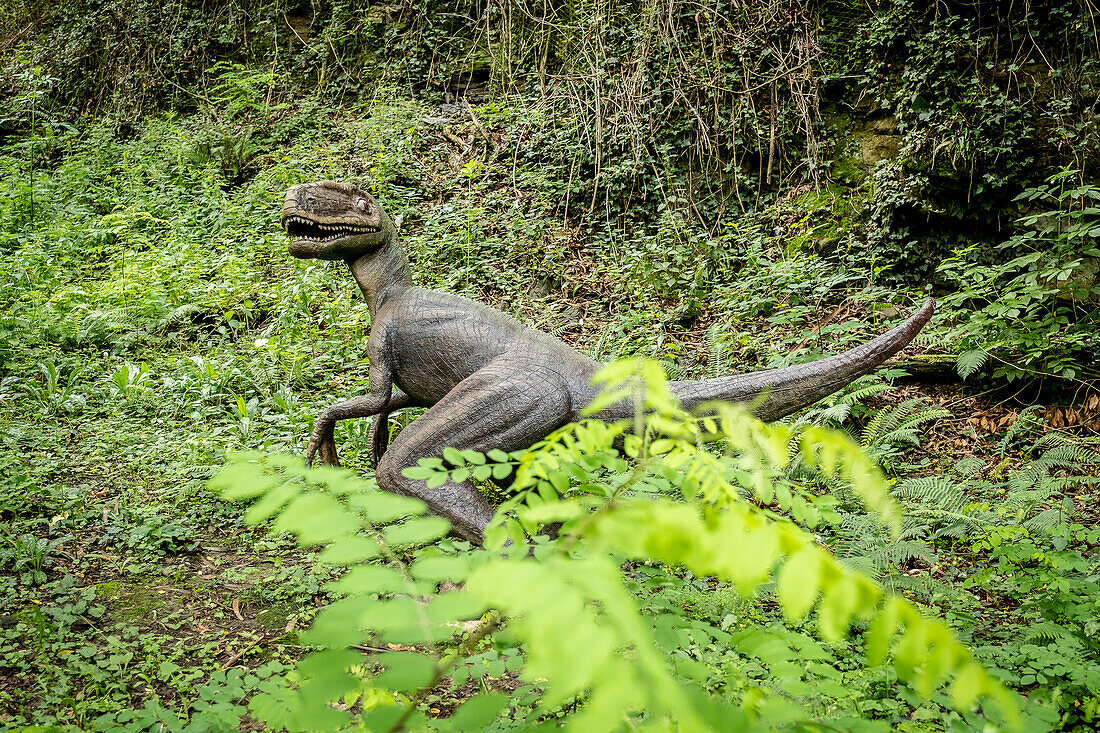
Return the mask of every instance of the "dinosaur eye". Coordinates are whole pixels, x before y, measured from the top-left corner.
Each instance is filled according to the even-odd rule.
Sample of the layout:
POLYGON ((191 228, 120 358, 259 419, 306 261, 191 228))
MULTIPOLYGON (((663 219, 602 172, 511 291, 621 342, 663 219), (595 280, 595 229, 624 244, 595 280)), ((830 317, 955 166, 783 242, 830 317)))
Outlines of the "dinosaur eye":
POLYGON ((369 204, 367 200, 363 198, 359 198, 356 204, 357 209, 362 213, 367 213, 369 209, 369 204))

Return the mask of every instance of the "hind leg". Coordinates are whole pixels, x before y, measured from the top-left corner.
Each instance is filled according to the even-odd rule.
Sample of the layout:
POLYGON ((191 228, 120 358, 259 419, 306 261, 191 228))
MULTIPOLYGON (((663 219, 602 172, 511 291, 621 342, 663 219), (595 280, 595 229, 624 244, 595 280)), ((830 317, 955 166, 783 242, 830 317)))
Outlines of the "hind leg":
POLYGON ((482 542, 482 532, 495 512, 472 483, 448 481, 435 489, 429 489, 424 482, 404 477, 401 471, 426 457, 442 457, 443 448, 469 449, 485 452, 494 448, 510 451, 530 446, 570 420, 569 394, 559 375, 551 371, 515 363, 505 359, 484 368, 462 382, 433 407, 404 428, 379 462, 376 473, 379 485, 386 490, 419 498, 427 503, 433 512, 449 520, 455 533, 477 543, 482 542))

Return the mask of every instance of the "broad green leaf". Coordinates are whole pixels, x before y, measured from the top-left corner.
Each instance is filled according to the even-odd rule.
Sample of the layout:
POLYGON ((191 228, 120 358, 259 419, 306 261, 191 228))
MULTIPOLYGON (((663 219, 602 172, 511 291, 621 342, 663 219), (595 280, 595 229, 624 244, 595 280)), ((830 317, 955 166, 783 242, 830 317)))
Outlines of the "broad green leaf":
POLYGON ((483 534, 484 545, 487 549, 494 550, 501 548, 509 540, 508 531, 508 527, 506 523, 500 523, 493 521, 485 530, 483 534))
POLYGON ((255 462, 247 461, 228 464, 216 475, 209 481, 210 488, 231 501, 238 501, 254 498, 268 493, 282 482, 277 476, 260 474, 261 469, 255 462))
POLYGON ((385 667, 384 671, 377 675, 373 681, 375 685, 392 690, 404 692, 411 692, 429 684, 434 677, 437 665, 435 660, 426 654, 403 651, 382 653, 374 660, 385 667))
POLYGON ((406 516, 423 514, 427 508, 424 502, 414 498, 401 496, 383 491, 371 491, 354 495, 349 498, 349 504, 373 523, 384 524, 406 516))
POLYGON ((294 497, 300 494, 301 488, 291 484, 283 483, 271 489, 259 500, 250 506, 245 515, 245 521, 249 524, 257 524, 268 519, 277 512, 294 497))
POLYGON ((354 536, 344 538, 329 546, 317 555, 317 562, 335 565, 353 565, 378 556, 380 549, 378 542, 372 538, 361 536, 354 536))
POLYGON ((381 565, 368 565, 350 568, 340 579, 330 582, 327 587, 336 593, 348 595, 378 593, 376 594, 406 592, 410 590, 408 581, 402 574, 392 567, 381 565))
POLYGON ((774 483, 775 489, 775 498, 781 509, 785 510, 789 510, 792 502, 792 496, 789 485, 782 481, 778 481, 774 483))
POLYGON ((459 582, 464 581, 469 570, 469 561, 465 555, 441 555, 418 559, 410 568, 410 573, 415 577, 422 579, 435 581, 447 579, 459 582))
POLYGON ((315 545, 349 536, 360 528, 359 523, 354 515, 339 501, 328 494, 317 493, 297 496, 283 511, 273 527, 277 531, 293 532, 298 535, 300 543, 305 546, 315 545))
POLYGON ((431 516, 410 519, 401 524, 388 527, 384 533, 386 543, 392 547, 400 547, 410 545, 422 545, 444 536, 450 531, 450 523, 445 519, 438 517, 431 516))
POLYGON ((361 606, 359 620, 362 626, 379 631, 390 631, 419 626, 422 622, 421 610, 416 602, 406 597, 400 597, 386 600, 368 601, 354 597, 349 600, 357 600, 361 606))
MULTIPOLYGON (((464 621, 480 617, 485 609, 485 602, 464 590, 458 590, 439 594, 428 603, 425 611, 429 622, 446 624, 452 622, 464 621)), ((457 632, 458 625, 451 627, 457 632)))
POLYGON ((852 575, 847 574, 840 577, 835 583, 825 588, 819 608, 819 631, 822 637, 829 641, 840 641, 847 635, 849 626, 855 613, 866 606, 863 605, 858 581, 852 575))
POLYGON ((315 683, 314 688, 321 698, 318 702, 323 704, 337 699, 357 686, 358 680, 346 672, 352 667, 363 664, 364 659, 361 653, 348 649, 326 649, 309 653, 298 662, 296 669, 303 677, 315 683))
MULTIPOLYGON (((390 731, 405 712, 405 705, 388 705, 374 708, 364 713, 360 719, 360 730, 369 731, 390 731)), ((405 721, 408 726, 409 721, 405 721)))
POLYGON ((569 484, 569 477, 567 472, 560 470, 550 471, 548 478, 553 487, 559 494, 563 495, 568 492, 569 484))
POLYGON ((500 713, 508 704, 510 700, 510 696, 499 693, 482 693, 467 699, 446 719, 438 721, 443 729, 457 733, 466 733, 484 729, 498 717, 500 713))
POLYGON ((979 695, 983 692, 985 672, 979 665, 973 662, 969 662, 958 672, 950 690, 954 707, 963 710, 969 710, 975 703, 979 695))
POLYGON ((812 547, 805 547, 787 559, 779 570, 777 585, 777 593, 784 613, 789 621, 800 621, 811 609, 816 598, 822 573, 820 558, 817 550, 812 547))
POLYGON ((432 476, 437 474, 440 470, 420 465, 404 468, 401 472, 404 477, 415 480, 426 480, 432 476))
POLYGON ((477 451, 465 449, 460 452, 461 454, 468 463, 479 465, 485 464, 486 460, 485 455, 477 451))
POLYGON ((361 630, 361 619, 363 615, 363 601, 358 598, 346 598, 327 605, 318 612, 310 628, 301 634, 300 638, 303 644, 326 647, 346 647, 364 642, 368 634, 361 630))
POLYGON ((357 485, 361 485, 360 481, 343 468, 325 465, 319 465, 312 468, 302 475, 309 483, 322 486, 327 490, 337 493, 349 493, 346 489, 354 489, 357 485))
POLYGON ((569 521, 585 514, 586 510, 572 501, 555 501, 523 509, 519 514, 524 521, 539 524, 544 524, 550 522, 569 521))

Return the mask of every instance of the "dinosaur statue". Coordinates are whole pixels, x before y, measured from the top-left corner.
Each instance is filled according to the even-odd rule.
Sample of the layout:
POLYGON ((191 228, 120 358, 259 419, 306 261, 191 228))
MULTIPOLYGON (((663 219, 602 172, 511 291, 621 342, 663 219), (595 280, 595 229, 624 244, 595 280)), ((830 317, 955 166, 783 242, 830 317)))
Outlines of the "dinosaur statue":
MULTIPOLYGON (((372 323, 366 351, 369 358, 369 393, 326 408, 317 419, 308 444, 306 460, 337 465, 334 424, 343 419, 385 415, 412 405, 430 408, 403 429, 387 450, 388 430, 375 430, 372 442, 378 485, 386 490, 423 499, 434 512, 450 521, 455 532, 477 543, 494 511, 472 483, 450 481, 433 490, 401 473, 424 457, 441 456, 444 446, 484 452, 494 448, 510 451, 528 447, 559 427, 577 419, 598 392, 590 380, 601 364, 548 334, 529 328, 502 312, 460 296, 411 285, 406 257, 397 240, 395 225, 371 195, 348 183, 321 181, 292 186, 285 195, 282 225, 292 240, 288 250, 294 257, 346 261, 367 302, 372 323)), ((931 317, 935 304, 930 298, 909 320, 861 346, 808 364, 702 380, 671 381, 670 388, 687 410, 711 399, 753 403, 756 417, 774 421, 830 394, 873 369, 908 344, 931 317)), ((612 420, 633 415, 633 405, 623 402, 601 411, 596 417, 612 420)))

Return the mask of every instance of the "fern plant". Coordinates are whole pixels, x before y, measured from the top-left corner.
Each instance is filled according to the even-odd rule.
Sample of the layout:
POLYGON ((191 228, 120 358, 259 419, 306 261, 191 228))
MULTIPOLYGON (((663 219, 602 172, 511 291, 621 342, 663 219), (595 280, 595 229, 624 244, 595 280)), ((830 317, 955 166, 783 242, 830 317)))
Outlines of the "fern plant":
MULTIPOLYGON (((948 683, 954 704, 965 712, 981 699, 988 714, 1010 724, 1017 718, 1015 698, 975 662, 946 627, 842 564, 778 510, 791 511, 799 497, 777 495, 791 434, 789 426, 760 424, 741 409, 717 403, 703 417, 684 414, 668 391, 658 364, 615 364, 600 373, 608 388, 591 408, 629 398, 639 407, 636 420, 607 424, 593 420, 562 428, 528 451, 511 454, 448 450, 441 459, 425 459, 405 474, 437 486, 447 475, 459 480, 515 475, 513 491, 486 532, 486 550, 457 551, 457 545, 435 542, 449 531, 445 521, 425 515, 421 502, 380 492, 374 483, 331 468, 306 470, 296 458, 254 455, 238 457, 214 482, 229 497, 254 501, 245 518, 254 523, 274 519, 273 529, 293 532, 304 545, 325 545, 317 560, 348 569, 329 589, 338 598, 320 611, 302 641, 317 648, 300 662, 295 673, 270 684, 249 703, 254 718, 293 730, 336 730, 354 722, 366 730, 472 730, 489 724, 509 706, 508 716, 585 731, 622 729, 749 730, 800 727, 807 714, 795 703, 764 704, 776 694, 744 677, 715 690, 702 685, 709 671, 689 656, 659 652, 657 629, 669 624, 667 611, 655 617, 628 591, 623 569, 649 563, 663 564, 728 583, 747 598, 771 586, 783 612, 792 622, 814 614, 819 635, 828 640, 844 639, 853 623, 866 624, 866 655, 872 665, 888 659, 898 677, 925 695, 948 683), (521 662, 519 673, 534 701, 522 710, 502 694, 487 691, 464 702, 448 720, 430 719, 419 704, 428 690, 486 655, 521 662), (552 524, 557 530, 553 539, 537 534, 552 524)), ((847 482, 884 525, 899 529, 900 513, 875 465, 844 434, 812 427, 800 437, 803 462, 847 482)))
POLYGON ((861 442, 867 453, 876 459, 888 469, 894 465, 904 445, 913 446, 920 445, 920 427, 937 420, 951 417, 951 413, 941 408, 933 406, 918 398, 906 400, 895 407, 882 409, 873 417, 862 431, 861 442))
POLYGON ((978 472, 985 464, 974 457, 957 465, 955 474, 912 478, 902 483, 894 494, 908 501, 908 516, 922 518, 936 535, 969 540, 976 549, 990 549, 1010 538, 1025 536, 1048 538, 1058 550, 1065 547, 1069 523, 1075 512, 1072 502, 1064 497, 1100 483, 1096 475, 1100 466, 1100 454, 1094 441, 1069 438, 1057 433, 1045 433, 1027 451, 1037 457, 1008 472, 1002 481, 979 477, 978 472))

